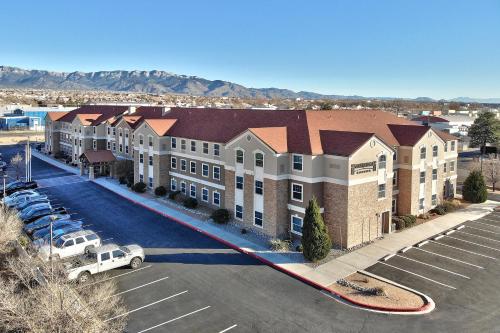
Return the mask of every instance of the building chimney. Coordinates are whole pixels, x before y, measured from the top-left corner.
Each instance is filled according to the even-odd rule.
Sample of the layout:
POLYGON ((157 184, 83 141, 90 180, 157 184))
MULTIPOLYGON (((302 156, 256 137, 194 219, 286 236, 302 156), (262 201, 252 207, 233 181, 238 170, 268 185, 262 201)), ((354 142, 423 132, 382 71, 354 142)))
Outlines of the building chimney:
POLYGON ((167 114, 169 111, 170 113, 171 108, 166 106, 164 106, 163 108, 162 106, 162 111, 161 115, 163 116, 167 114))
POLYGON ((131 114, 135 113, 136 109, 136 107, 134 106, 129 106, 128 110, 128 114, 131 114))

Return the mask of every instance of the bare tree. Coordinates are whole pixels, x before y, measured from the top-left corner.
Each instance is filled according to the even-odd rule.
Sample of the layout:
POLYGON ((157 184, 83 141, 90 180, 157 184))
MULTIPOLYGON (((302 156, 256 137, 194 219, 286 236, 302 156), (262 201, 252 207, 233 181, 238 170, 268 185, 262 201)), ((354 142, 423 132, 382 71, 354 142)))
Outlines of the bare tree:
POLYGON ((500 180, 500 161, 499 159, 494 157, 494 155, 490 155, 489 159, 488 159, 484 161, 483 170, 483 176, 485 177, 486 181, 492 185, 493 193, 496 189, 496 185, 500 180))
POLYGON ((13 242, 21 236, 22 223, 16 215, 12 211, 4 209, 0 209, 0 254, 4 254, 9 252, 12 250, 13 242))
POLYGON ((19 180, 21 173, 21 171, 23 160, 22 154, 18 153, 16 155, 11 158, 10 163, 15 169, 16 175, 16 179, 19 180))

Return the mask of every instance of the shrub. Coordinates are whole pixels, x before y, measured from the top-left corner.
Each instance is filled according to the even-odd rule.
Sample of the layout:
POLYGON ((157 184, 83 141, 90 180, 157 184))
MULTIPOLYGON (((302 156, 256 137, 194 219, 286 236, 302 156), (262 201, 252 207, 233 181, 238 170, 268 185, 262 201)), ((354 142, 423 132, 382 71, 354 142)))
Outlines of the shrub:
POLYGON ((286 252, 290 251, 291 244, 291 240, 272 239, 269 242, 271 250, 281 252, 286 252))
POLYGON ((231 216, 228 210, 226 209, 217 209, 211 214, 211 218, 215 221, 214 222, 221 224, 225 224, 228 223, 231 217, 231 216))
POLYGON ((439 215, 444 215, 446 214, 446 210, 444 206, 443 205, 439 205, 437 206, 431 211, 439 215))
POLYGON ((128 188, 129 187, 131 187, 134 183, 134 175, 133 173, 129 173, 130 174, 127 174, 126 178, 128 188))
POLYGON ((184 199, 183 206, 184 204, 184 207, 192 209, 196 208, 198 205, 198 203, 197 199, 189 197, 189 198, 184 199))
POLYGON ((158 186, 159 187, 155 188, 155 191, 154 192, 156 196, 165 196, 167 193, 167 191, 165 187, 163 186, 158 186))
POLYGON ((247 232, 248 231, 244 228, 241 229, 241 234, 246 234, 247 232))
POLYGON ((428 213, 422 213, 424 214, 420 214, 418 217, 418 218, 426 220, 430 218, 430 214, 428 213))
POLYGON ((127 182, 126 177, 124 176, 120 176, 119 179, 119 183, 122 184, 126 184, 127 182))
POLYGON ((175 200, 177 196, 180 192, 181 191, 173 191, 169 193, 168 198, 172 200, 175 200))
POLYGON ((472 170, 469 175, 464 182, 462 191, 464 199, 472 203, 481 203, 487 200, 487 191, 483 176, 480 171, 476 170, 472 170))
POLYGON ((132 186, 132 190, 138 193, 143 193, 145 192, 147 187, 145 183, 143 182, 138 182, 132 186))
POLYGON ((405 229, 406 225, 405 226, 405 221, 402 217, 396 216, 395 215, 392 219, 392 222, 396 224, 396 228, 397 230, 401 230, 405 229))
POLYGON ((314 196, 309 202, 303 222, 303 235, 301 240, 303 247, 303 254, 306 259, 314 262, 325 258, 329 254, 331 247, 331 242, 316 199, 314 196))
POLYGON ((402 217, 405 223, 405 227, 407 228, 413 226, 416 222, 416 216, 408 214, 409 215, 405 215, 402 217))
POLYGON ((297 252, 303 252, 303 247, 300 243, 299 245, 297 245, 295 249, 296 249, 297 252))
POLYGON ((460 206, 460 201, 456 200, 445 200, 447 201, 443 201, 442 205, 446 212, 452 212, 459 208, 460 206))
POLYGON ((61 159, 66 157, 66 154, 64 152, 60 151, 58 153, 57 151, 54 155, 55 158, 57 159, 61 159))

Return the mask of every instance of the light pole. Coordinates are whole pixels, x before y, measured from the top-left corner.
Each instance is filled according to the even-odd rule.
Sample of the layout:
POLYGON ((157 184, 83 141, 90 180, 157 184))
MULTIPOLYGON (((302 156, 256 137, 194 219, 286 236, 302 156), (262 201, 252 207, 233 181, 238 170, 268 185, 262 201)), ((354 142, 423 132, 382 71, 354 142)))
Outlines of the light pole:
POLYGON ((7 197, 6 196, 6 180, 7 176, 4 172, 3 179, 3 198, 7 197))

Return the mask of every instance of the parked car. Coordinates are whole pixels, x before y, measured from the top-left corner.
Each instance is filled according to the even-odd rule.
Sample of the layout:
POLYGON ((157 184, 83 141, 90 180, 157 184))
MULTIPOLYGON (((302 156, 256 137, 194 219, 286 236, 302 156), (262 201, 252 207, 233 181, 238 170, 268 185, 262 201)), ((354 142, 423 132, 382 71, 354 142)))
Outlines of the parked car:
POLYGON ((110 244, 92 249, 85 255, 80 256, 68 263, 67 263, 66 267, 68 271, 68 278, 71 280, 76 280, 81 283, 85 283, 90 277, 92 275, 128 265, 133 269, 139 268, 144 260, 145 256, 144 251, 139 245, 135 245, 119 246, 115 244, 110 244))
POLYGON ((6 201, 5 204, 6 207, 11 208, 13 207, 16 208, 21 205, 27 202, 38 199, 39 198, 47 198, 47 197, 36 192, 34 193, 26 193, 22 195, 16 196, 14 199, 6 201))
MULTIPOLYGON (((62 229, 53 230, 52 238, 53 242, 55 242, 62 236, 66 234, 74 232, 84 230, 80 227, 76 226, 75 227, 71 226, 66 226, 68 227, 60 228, 62 229)), ((50 233, 49 233, 42 238, 37 239, 32 242, 32 245, 35 250, 37 250, 44 245, 50 244, 50 233)))
POLYGON ((67 213, 64 207, 56 208, 52 208, 48 203, 43 203, 41 204, 37 204, 29 207, 23 210, 20 215, 20 218, 23 222, 25 224, 31 223, 41 217, 53 214, 63 214, 67 213))
POLYGON ((31 206, 43 203, 50 203, 49 199, 45 196, 40 196, 33 199, 34 200, 27 201, 18 205, 15 207, 14 207, 17 211, 21 211, 31 206))
POLYGON ((9 195, 4 198, 2 198, 1 203, 4 204, 5 204, 14 200, 18 197, 27 194, 32 194, 37 192, 34 190, 20 190, 9 195))
MULTIPOLYGON (((61 229, 71 227, 80 227, 81 229, 83 222, 81 221, 76 221, 69 219, 65 220, 60 220, 52 223, 52 228, 53 232, 58 230, 61 229)), ((34 231, 30 237, 34 240, 45 237, 46 235, 50 233, 50 223, 49 226, 47 226, 38 230, 34 231)))
POLYGON ((71 215, 67 214, 52 214, 40 218, 35 221, 24 226, 23 230, 24 230, 26 234, 31 235, 34 231, 50 226, 51 219, 53 223, 54 223, 61 220, 69 220, 71 215))
MULTIPOLYGON (((27 182, 18 180, 10 183, 5 186, 5 191, 6 195, 9 195, 18 191, 23 190, 30 189, 34 189, 38 187, 37 183, 34 181, 29 181, 27 182)), ((4 191, 3 187, 1 188, 0 189, 0 197, 3 197, 4 191)))
MULTIPOLYGON (((62 235, 54 244, 52 248, 52 259, 62 259, 87 253, 97 247, 101 246, 101 240, 97 234, 90 230, 83 230, 62 235)), ((42 259, 46 261, 50 259, 50 244, 39 247, 39 254, 42 259)))

